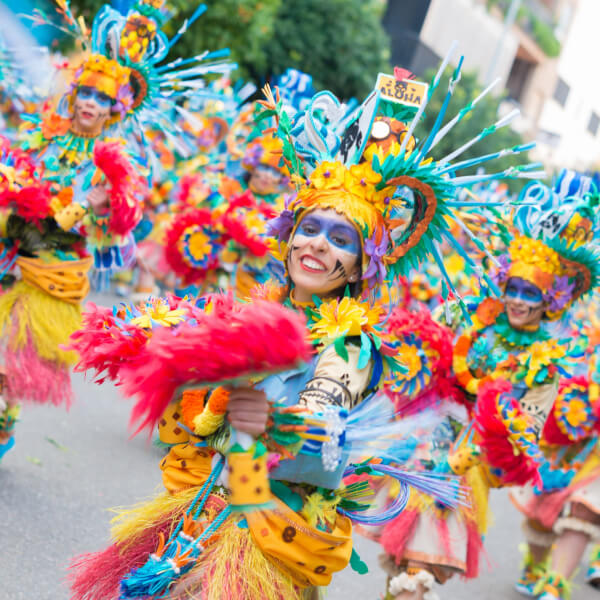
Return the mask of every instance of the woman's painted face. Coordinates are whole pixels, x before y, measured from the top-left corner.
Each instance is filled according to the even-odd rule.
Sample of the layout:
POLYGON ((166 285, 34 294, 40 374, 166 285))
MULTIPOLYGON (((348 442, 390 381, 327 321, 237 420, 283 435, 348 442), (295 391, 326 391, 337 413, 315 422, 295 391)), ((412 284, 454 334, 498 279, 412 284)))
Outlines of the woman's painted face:
POLYGON ((361 253, 361 240, 358 232, 349 220, 332 209, 317 209, 306 215, 300 222, 290 243, 287 264, 289 276, 294 284, 295 299, 302 302, 309 301, 313 295, 325 297, 337 290, 345 288, 346 284, 358 281, 360 274, 359 258, 361 253))
POLYGON ((509 322, 513 328, 518 329, 539 325, 542 317, 547 307, 542 295, 542 291, 535 285, 523 279, 516 277, 508 278, 505 289, 504 297, 504 301, 509 322))
POLYGON ((112 104, 111 98, 93 87, 85 86, 79 86, 74 104, 74 117, 73 119, 76 129, 84 133, 100 133, 109 117, 112 104))
POLYGON ((268 165, 258 164, 252 171, 248 185, 253 193, 264 196, 265 195, 273 194, 279 191, 282 179, 282 176, 279 170, 268 165))

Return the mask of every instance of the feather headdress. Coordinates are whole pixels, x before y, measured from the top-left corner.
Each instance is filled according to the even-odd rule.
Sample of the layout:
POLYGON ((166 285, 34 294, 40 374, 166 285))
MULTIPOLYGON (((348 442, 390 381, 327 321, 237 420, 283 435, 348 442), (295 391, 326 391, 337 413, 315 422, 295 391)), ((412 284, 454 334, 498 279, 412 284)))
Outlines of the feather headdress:
MULTIPOLYGON (((444 70, 454 51, 453 47, 429 87, 423 86, 419 94, 404 95, 417 109, 405 112, 406 126, 402 131, 402 141, 386 154, 378 148, 365 152, 379 104, 386 95, 383 87, 376 89, 350 117, 342 104, 329 92, 321 92, 314 96, 305 111, 297 114, 292 121, 282 109, 282 102, 266 87, 265 115, 278 119, 278 131, 283 143, 283 158, 298 185, 297 198, 288 205, 278 220, 276 234, 280 243, 285 245, 304 214, 316 208, 331 208, 344 215, 358 227, 363 239, 363 287, 370 290, 377 282, 390 281, 431 256, 437 262, 443 275, 443 297, 447 298, 450 290, 459 297, 445 269, 439 245, 445 240, 463 256, 487 286, 497 291, 494 283, 463 249, 451 232, 450 222, 462 224, 457 210, 482 204, 461 199, 460 189, 479 181, 519 177, 536 177, 537 164, 528 164, 510 168, 498 173, 458 177, 455 172, 509 154, 518 154, 532 148, 531 144, 500 150, 496 153, 469 160, 455 161, 465 150, 511 121, 517 114, 512 114, 485 128, 473 139, 467 141, 448 156, 435 160, 429 155, 442 138, 471 111, 478 101, 490 90, 491 86, 446 124, 442 126, 449 100, 459 82, 462 57, 449 82, 445 101, 430 133, 416 144, 413 133, 431 97, 438 87, 444 70)), ((400 86, 414 85, 413 81, 397 80, 400 86)), ((465 225, 460 227, 471 235, 465 225)), ((484 246, 476 239, 478 247, 484 246)))
POLYGON ((520 205, 514 216, 513 238, 510 242, 507 253, 499 257, 493 278, 502 286, 510 277, 518 277, 534 284, 541 290, 548 305, 546 316, 551 319, 559 318, 574 301, 594 289, 600 282, 600 259, 598 207, 599 199, 598 191, 591 179, 572 171, 564 170, 559 176, 554 189, 534 181, 521 192, 520 205))

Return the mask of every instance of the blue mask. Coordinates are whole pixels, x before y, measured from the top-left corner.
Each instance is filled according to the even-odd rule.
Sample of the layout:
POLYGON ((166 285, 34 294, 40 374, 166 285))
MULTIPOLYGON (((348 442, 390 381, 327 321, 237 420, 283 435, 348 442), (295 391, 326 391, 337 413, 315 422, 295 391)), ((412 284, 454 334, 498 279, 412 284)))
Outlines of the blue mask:
POLYGON ((80 86, 77 90, 77 97, 83 100, 88 100, 93 99, 100 107, 105 108, 109 107, 113 102, 111 98, 106 94, 100 91, 93 87, 87 86, 80 86))
POLYGON ((523 279, 516 277, 512 277, 506 282, 505 293, 505 297, 514 300, 519 300, 527 303, 531 305, 540 305, 543 301, 542 291, 535 285, 523 279))
POLYGON ((299 224, 296 234, 302 235, 306 237, 316 237, 320 235, 324 235, 329 243, 342 250, 358 256, 360 252, 360 238, 356 229, 349 224, 343 223, 338 220, 330 219, 316 215, 307 215, 299 224))

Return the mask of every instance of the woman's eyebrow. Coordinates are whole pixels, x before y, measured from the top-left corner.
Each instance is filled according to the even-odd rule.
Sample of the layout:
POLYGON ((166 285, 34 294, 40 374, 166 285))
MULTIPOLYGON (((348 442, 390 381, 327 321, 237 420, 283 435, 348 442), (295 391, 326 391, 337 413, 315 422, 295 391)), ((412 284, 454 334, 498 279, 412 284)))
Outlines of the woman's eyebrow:
POLYGON ((344 233, 348 235, 350 237, 358 237, 358 235, 354 229, 354 228, 348 225, 342 224, 337 224, 331 228, 332 233, 333 232, 340 233, 344 233))

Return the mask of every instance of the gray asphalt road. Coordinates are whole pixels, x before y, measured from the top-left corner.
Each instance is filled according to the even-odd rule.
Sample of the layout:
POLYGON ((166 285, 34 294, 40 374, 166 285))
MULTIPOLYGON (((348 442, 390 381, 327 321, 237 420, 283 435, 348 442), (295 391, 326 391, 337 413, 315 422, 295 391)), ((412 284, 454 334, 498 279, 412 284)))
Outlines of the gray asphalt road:
MULTIPOLYGON (((161 453, 142 436, 130 440, 127 424, 129 405, 111 386, 98 387, 76 376, 74 382, 77 401, 69 412, 51 407, 29 406, 24 408, 17 432, 17 444, 0 465, 0 600, 67 600, 69 596, 63 580, 66 566, 72 556, 104 547, 107 542, 111 507, 131 504, 152 495, 161 486, 157 464, 161 453)), ((489 567, 485 565, 480 579, 470 584, 455 580, 439 592, 441 599, 488 600, 522 598, 510 589, 520 562, 516 548, 521 538, 518 517, 503 491, 496 491, 491 498, 496 520, 486 541, 489 567)), ((360 576, 348 569, 335 577, 328 598, 333 600, 380 599, 385 579, 377 564, 377 546, 372 543, 358 538, 358 551, 370 567, 369 574, 360 576)), ((600 600, 600 594, 583 584, 580 574, 572 600, 600 600)))

